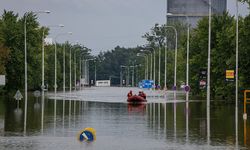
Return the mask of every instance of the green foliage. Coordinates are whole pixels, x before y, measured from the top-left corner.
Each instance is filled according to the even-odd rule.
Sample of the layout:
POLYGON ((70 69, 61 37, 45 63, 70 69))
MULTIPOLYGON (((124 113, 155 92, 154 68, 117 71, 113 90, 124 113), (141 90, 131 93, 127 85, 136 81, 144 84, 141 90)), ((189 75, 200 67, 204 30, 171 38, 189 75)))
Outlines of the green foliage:
MULTIPOLYGON (((27 13, 21 18, 16 14, 11 11, 4 11, 0 21, 0 73, 6 74, 7 80, 6 90, 24 89, 24 20, 26 17, 27 33, 27 52, 28 74, 28 86, 29 90, 39 89, 41 85, 42 41, 42 33, 44 30, 47 37, 49 29, 44 27, 39 27, 36 16, 32 13, 27 13)), ((235 18, 227 13, 222 14, 224 15, 212 17, 211 62, 211 95, 213 98, 234 99, 235 82, 225 82, 225 69, 235 69, 235 52, 236 40, 235 35, 236 23, 235 18)), ((112 78, 112 84, 120 84, 120 71, 126 71, 121 65, 132 66, 140 64, 144 65, 135 70, 140 74, 138 80, 144 79, 145 61, 144 57, 137 57, 137 53, 141 53, 142 47, 126 48, 117 46, 112 50, 106 52, 102 52, 95 57, 95 61, 90 61, 90 80, 94 80, 94 71, 96 66, 98 80, 112 78)), ((167 52, 167 85, 169 90, 173 86, 174 74, 175 35, 172 29, 168 28, 166 30, 165 25, 155 24, 153 28, 142 37, 148 41, 147 48, 151 53, 155 52, 156 72, 156 83, 158 83, 158 73, 160 69, 161 87, 164 87, 165 52, 167 52), (167 36, 167 49, 165 49, 166 38, 167 36), (159 60, 161 61, 161 68, 159 67, 159 60), (161 52, 161 57, 159 58, 159 52, 161 52)), ((199 75, 200 69, 207 69, 208 33, 208 18, 205 17, 199 21, 198 26, 190 31, 190 69, 189 74, 190 76, 189 83, 191 87, 191 92, 195 95, 204 96, 207 91, 199 89, 199 75)), ((72 50, 71 62, 72 84, 74 88, 74 74, 76 65, 76 80, 79 80, 80 73, 79 68, 81 60, 93 58, 90 54, 91 50, 83 46, 77 45, 72 45, 67 42, 63 44, 57 43, 57 84, 60 90, 63 86, 63 59, 65 49, 66 88, 69 86, 70 50, 72 50)), ((250 48, 249 44, 250 38, 250 15, 244 18, 239 18, 239 83, 240 89, 249 89, 250 76, 249 75, 250 70, 249 66, 250 48)), ((178 52, 177 83, 178 87, 186 81, 186 59, 187 25, 183 25, 178 22, 171 24, 178 30, 178 52)), ((49 85, 49 89, 53 91, 54 85, 55 49, 55 45, 47 45, 45 48, 45 83, 49 85)), ((125 73, 122 77, 125 78, 125 73)))
MULTIPOLYGON (((233 17, 229 16, 228 13, 225 13, 221 16, 213 16, 212 21, 212 25, 211 29, 212 33, 211 40, 211 80, 210 85, 211 83, 211 93, 213 97, 231 98, 235 94, 232 92, 233 88, 233 84, 225 81, 225 69, 235 69, 235 28, 234 24, 235 24, 233 17)), ((197 83, 199 82, 199 70, 202 68, 207 68, 207 51, 208 43, 207 45, 208 37, 208 19, 204 17, 199 23, 197 28, 193 31, 190 44, 190 61, 191 85, 193 88, 194 93, 198 94, 205 91, 200 90, 197 83)))
POLYGON ((250 48, 249 44, 250 38, 250 15, 249 15, 243 19, 240 20, 239 29, 239 66, 239 80, 240 78, 239 84, 241 89, 250 89, 250 68, 249 69, 250 61, 249 62, 250 54, 250 48))
MULTIPOLYGON (((38 27, 40 26, 37 20, 37 16, 31 12, 25 13, 25 16, 20 18, 18 15, 11 11, 4 11, 4 12, 0 20, 0 73, 6 74, 7 81, 5 87, 7 91, 10 91, 18 89, 24 89, 24 25, 26 19, 27 47, 27 56, 28 78, 28 89, 31 90, 40 89, 42 80, 41 74, 42 70, 42 35, 45 30, 45 38, 48 34, 48 28, 42 27, 38 27)), ((58 58, 57 61, 57 67, 58 65, 57 73, 59 89, 62 88, 63 80, 63 54, 64 46, 65 44, 66 56, 66 70, 69 70, 69 49, 71 48, 74 53, 77 53, 77 59, 80 60, 79 56, 83 55, 84 56, 89 55, 90 49, 84 50, 84 46, 75 45, 71 45, 68 43, 64 44, 58 44, 57 53, 58 58), (83 51, 88 52, 87 54, 79 54, 83 51)), ((49 84, 49 88, 52 89, 54 84, 54 65, 55 67, 54 58, 54 45, 49 45, 45 47, 45 83, 49 84)), ((67 85, 69 85, 69 74, 70 73, 66 72, 66 77, 67 85)), ((77 77, 79 77, 79 71, 77 71, 77 77)), ((77 65, 79 65, 79 61, 77 61, 77 65)), ((73 67, 73 61, 72 63, 72 69, 73 67)), ((74 85, 74 82, 71 83, 74 85)))
MULTIPOLYGON (((145 62, 135 61, 138 60, 136 54, 140 52, 140 48, 139 47, 135 48, 125 48, 117 46, 117 47, 113 48, 115 49, 110 51, 100 53, 97 57, 96 66, 97 70, 97 79, 102 80, 108 80, 111 76, 112 80, 112 83, 115 84, 120 84, 120 81, 119 76, 120 78, 121 65, 130 66, 145 62)), ((92 81, 94 78, 94 74, 92 73, 91 76, 92 81)), ((91 72, 93 72, 94 72, 94 68, 92 67, 91 72)), ((124 72, 124 67, 123 70, 124 72)))

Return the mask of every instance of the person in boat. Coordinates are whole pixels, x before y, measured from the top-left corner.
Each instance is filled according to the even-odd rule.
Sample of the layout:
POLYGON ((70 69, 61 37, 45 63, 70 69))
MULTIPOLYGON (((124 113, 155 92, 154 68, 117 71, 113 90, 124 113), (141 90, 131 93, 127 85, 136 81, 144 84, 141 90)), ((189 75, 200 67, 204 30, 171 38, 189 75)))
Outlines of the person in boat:
POLYGON ((146 95, 143 91, 139 91, 139 95, 137 96, 140 96, 144 98, 145 99, 146 99, 146 95))
POLYGON ((131 89, 127 95, 128 98, 132 96, 133 96, 132 90, 131 89))

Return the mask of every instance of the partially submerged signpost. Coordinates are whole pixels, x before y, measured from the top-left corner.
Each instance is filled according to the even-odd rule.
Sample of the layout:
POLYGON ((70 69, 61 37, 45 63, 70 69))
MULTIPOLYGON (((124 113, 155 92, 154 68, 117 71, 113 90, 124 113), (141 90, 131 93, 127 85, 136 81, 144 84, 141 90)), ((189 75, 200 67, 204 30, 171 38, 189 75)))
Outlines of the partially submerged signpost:
POLYGON ((41 95, 41 92, 37 90, 33 92, 33 94, 36 98, 36 103, 34 104, 34 108, 36 108, 36 109, 40 107, 39 103, 38 102, 38 97, 42 96, 41 95))
POLYGON ((17 109, 19 109, 19 102, 23 97, 20 91, 18 89, 14 97, 17 102, 17 109))

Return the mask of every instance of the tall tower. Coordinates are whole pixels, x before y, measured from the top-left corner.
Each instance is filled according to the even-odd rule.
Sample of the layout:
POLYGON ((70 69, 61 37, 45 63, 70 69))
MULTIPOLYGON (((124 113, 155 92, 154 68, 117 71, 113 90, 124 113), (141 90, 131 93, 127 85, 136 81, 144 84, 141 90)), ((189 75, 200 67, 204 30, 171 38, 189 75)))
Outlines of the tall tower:
MULTIPOLYGON (((198 20, 205 16, 208 16, 209 6, 209 0, 167 0, 167 9, 168 13, 177 14, 182 14, 178 16, 168 16, 168 22, 170 23, 178 20, 186 24, 186 23, 191 24, 192 27, 195 27, 197 24, 198 20), (187 20, 186 16, 188 16, 189 20, 189 22, 187 22, 187 20)), ((225 11, 227 10, 227 0, 212 0, 212 13, 220 15, 221 14, 225 11)))

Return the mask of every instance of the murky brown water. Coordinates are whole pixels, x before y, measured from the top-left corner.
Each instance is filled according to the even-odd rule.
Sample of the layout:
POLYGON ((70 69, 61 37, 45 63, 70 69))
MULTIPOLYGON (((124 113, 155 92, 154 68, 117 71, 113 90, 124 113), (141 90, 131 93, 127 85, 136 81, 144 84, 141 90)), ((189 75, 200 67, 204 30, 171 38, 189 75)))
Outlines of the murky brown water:
MULTIPOLYGON (((44 102, 44 112, 41 97, 37 100, 31 96, 28 100, 28 111, 26 132, 24 132, 24 101, 20 101, 20 108, 17 110, 16 101, 11 98, 0 97, 0 149, 34 149, 38 150, 51 149, 79 149, 102 150, 135 150, 146 149, 150 150, 167 149, 245 149, 250 148, 250 118, 244 122, 242 118, 242 104, 240 103, 238 122, 235 120, 235 106, 230 104, 226 104, 222 101, 218 102, 211 101, 210 114, 207 114, 205 101, 191 101, 187 104, 181 94, 177 94, 177 99, 175 102, 171 93, 167 95, 166 99, 163 97, 153 97, 158 94, 147 91, 148 95, 148 103, 136 106, 127 104, 125 96, 128 89, 124 88, 90 88, 80 92, 72 93, 73 97, 66 94, 65 100, 56 100, 46 98, 44 102), (78 132, 86 127, 92 127, 96 129, 97 135, 97 140, 90 143, 80 143, 77 139, 78 132), (237 133, 234 126, 238 123, 238 131, 237 133), (210 127, 206 124, 210 124, 210 127)), ((58 94, 58 97, 63 97, 63 95, 58 94)))

